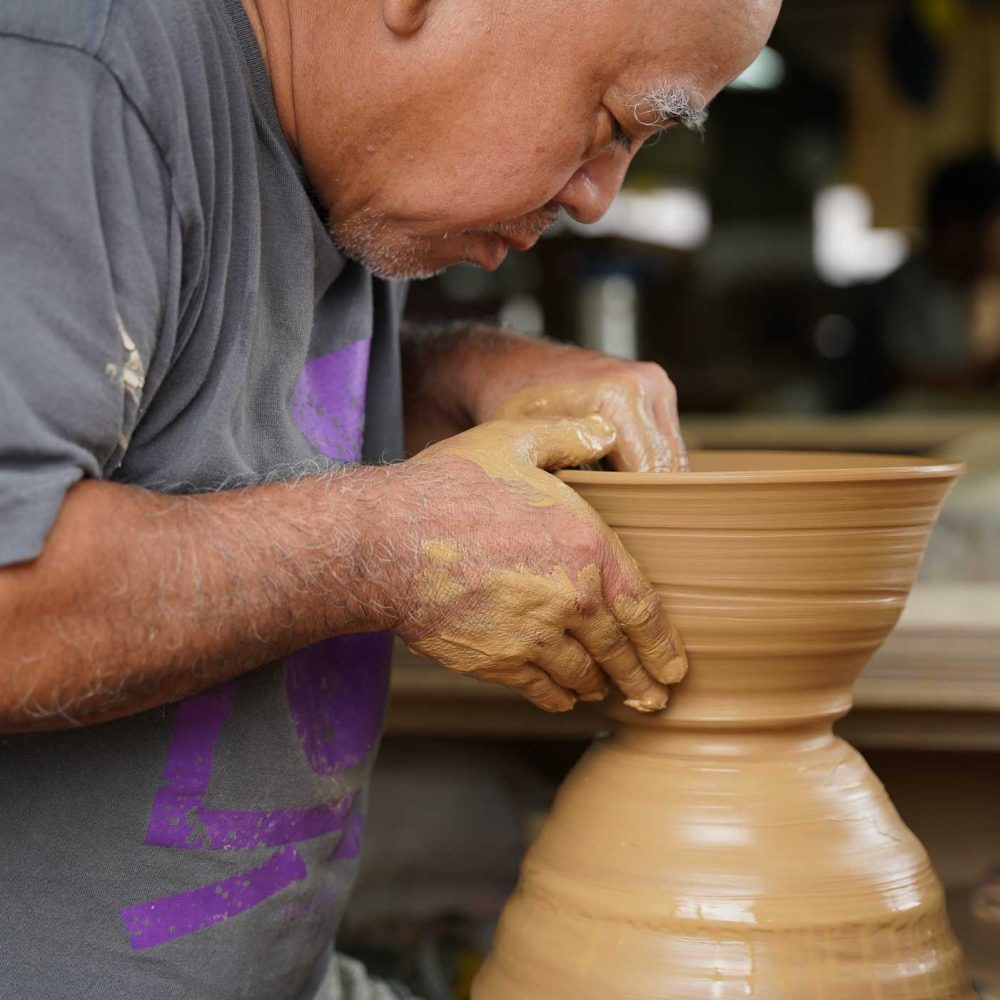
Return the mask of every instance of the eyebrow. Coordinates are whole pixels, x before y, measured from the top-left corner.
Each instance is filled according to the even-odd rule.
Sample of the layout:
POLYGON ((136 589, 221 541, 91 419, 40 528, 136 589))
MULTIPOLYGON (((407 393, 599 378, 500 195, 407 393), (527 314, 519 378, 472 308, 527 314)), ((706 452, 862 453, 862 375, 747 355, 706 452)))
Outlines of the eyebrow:
POLYGON ((703 133, 708 116, 703 97, 699 94, 691 92, 680 86, 662 80, 649 91, 630 100, 629 105, 637 122, 644 127, 662 127, 677 122, 690 130, 703 133))

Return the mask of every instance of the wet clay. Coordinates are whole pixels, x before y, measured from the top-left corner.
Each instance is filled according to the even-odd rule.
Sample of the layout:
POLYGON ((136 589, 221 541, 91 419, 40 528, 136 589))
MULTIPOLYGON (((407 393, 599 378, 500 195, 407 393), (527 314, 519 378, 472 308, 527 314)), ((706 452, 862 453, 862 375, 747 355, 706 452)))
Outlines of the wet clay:
POLYGON ((578 382, 552 383, 527 386, 504 399, 496 415, 498 419, 553 417, 585 417, 598 411, 614 422, 619 434, 615 449, 632 472, 682 471, 687 468, 687 453, 675 420, 671 418, 665 400, 647 400, 642 386, 615 380, 587 380, 578 382))
POLYGON ((605 518, 640 564, 685 640, 691 667, 663 712, 642 716, 619 705, 610 710, 618 730, 594 744, 567 780, 524 864, 519 887, 504 911, 493 950, 473 988, 473 1000, 699 1000, 753 997, 768 1000, 973 1000, 959 949, 946 920, 942 888, 922 847, 902 821, 861 756, 831 731, 832 722, 850 710, 852 682, 896 622, 916 573, 934 518, 962 467, 887 456, 695 453, 688 474, 568 473, 561 475, 605 518))
POLYGON ((558 481, 540 472, 544 469, 559 469, 585 465, 599 459, 610 451, 616 440, 616 430, 601 415, 590 414, 578 419, 503 419, 481 424, 475 429, 437 443, 409 460, 412 465, 425 464, 444 454, 451 454, 473 462, 489 476, 521 487, 530 495, 533 505, 566 504, 558 481))

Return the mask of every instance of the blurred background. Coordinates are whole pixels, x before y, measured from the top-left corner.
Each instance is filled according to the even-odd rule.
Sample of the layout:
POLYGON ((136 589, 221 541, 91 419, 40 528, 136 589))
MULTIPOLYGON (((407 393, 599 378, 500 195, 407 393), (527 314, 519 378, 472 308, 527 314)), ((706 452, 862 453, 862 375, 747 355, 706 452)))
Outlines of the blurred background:
POLYGON ((465 265, 411 288, 410 313, 416 321, 477 318, 663 364, 678 386, 684 413, 818 414, 867 410, 1000 410, 1000 24, 997 4, 952 0, 787 0, 771 43, 749 69, 714 102, 705 136, 675 130, 638 154, 619 200, 601 222, 589 227, 566 221, 528 254, 515 254, 493 275, 465 265))
MULTIPOLYGON (((840 725, 884 781, 904 819, 925 843, 948 889, 953 919, 982 998, 1000 995, 1000 0, 786 0, 774 37, 755 63, 713 103, 705 137, 674 130, 637 156, 625 188, 606 218, 590 228, 563 221, 528 254, 515 254, 494 274, 463 266, 411 287, 409 317, 416 322, 482 320, 664 365, 678 388, 684 434, 692 447, 804 448, 939 454, 967 460, 970 469, 944 511, 904 620, 858 682, 856 711, 840 725)), ((560 782, 602 721, 585 705, 566 716, 548 717, 502 690, 466 681, 399 651, 383 755, 376 769, 362 873, 348 917, 346 948, 430 1000, 465 997, 500 907, 515 883, 520 858, 560 782)))

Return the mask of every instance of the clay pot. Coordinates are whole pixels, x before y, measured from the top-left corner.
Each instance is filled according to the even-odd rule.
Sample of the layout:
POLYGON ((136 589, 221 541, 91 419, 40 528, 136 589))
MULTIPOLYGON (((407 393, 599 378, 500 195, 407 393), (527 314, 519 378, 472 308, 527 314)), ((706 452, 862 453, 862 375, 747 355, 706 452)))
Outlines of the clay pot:
POLYGON ((701 1000, 752 997, 774 1000, 950 1000, 971 997, 960 952, 945 917, 942 888, 922 849, 859 754, 831 732, 831 724, 850 709, 852 682, 898 620, 939 508, 962 467, 897 457, 769 453, 706 453, 694 456, 691 474, 566 473, 562 475, 613 527, 655 586, 686 643, 691 669, 664 712, 646 717, 619 705, 610 709, 618 728, 595 742, 569 777, 524 863, 519 887, 504 911, 493 950, 475 983, 473 1000, 701 1000))

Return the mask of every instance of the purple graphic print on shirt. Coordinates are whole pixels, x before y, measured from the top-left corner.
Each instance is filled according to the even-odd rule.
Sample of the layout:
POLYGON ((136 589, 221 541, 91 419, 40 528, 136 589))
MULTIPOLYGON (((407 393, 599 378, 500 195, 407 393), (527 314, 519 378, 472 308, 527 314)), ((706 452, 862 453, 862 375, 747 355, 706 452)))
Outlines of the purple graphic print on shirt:
POLYGON ((329 458, 345 462, 358 462, 362 453, 367 376, 371 342, 366 338, 347 345, 332 354, 322 356, 306 363, 295 387, 291 403, 292 416, 303 435, 318 452, 329 458))
POLYGON ((392 637, 387 633, 346 635, 300 651, 285 659, 285 690, 290 711, 302 749, 313 771, 320 774, 336 774, 362 763, 371 749, 380 727, 385 702, 387 678, 385 671, 373 666, 376 649, 383 653, 381 659, 388 663, 392 637), (373 639, 379 644, 373 649, 373 639))
MULTIPOLYGON (((240 681, 236 679, 179 703, 160 788, 156 792, 145 839, 147 845, 186 850, 243 850, 278 847, 262 864, 209 885, 128 906, 120 912, 133 949, 156 947, 234 917, 308 875, 307 863, 293 844, 341 832, 326 860, 355 858, 359 852, 364 820, 357 791, 322 803, 257 810, 214 809, 207 801, 216 745, 231 713, 240 681)), ((389 632, 336 637, 285 658, 284 689, 290 716, 306 763, 314 774, 334 776, 362 764, 378 739, 386 700, 392 639, 389 632)), ((292 413, 304 436, 325 456, 343 461, 358 461, 362 449, 366 379, 370 343, 366 339, 306 364, 293 394, 292 413)))

